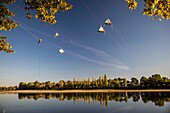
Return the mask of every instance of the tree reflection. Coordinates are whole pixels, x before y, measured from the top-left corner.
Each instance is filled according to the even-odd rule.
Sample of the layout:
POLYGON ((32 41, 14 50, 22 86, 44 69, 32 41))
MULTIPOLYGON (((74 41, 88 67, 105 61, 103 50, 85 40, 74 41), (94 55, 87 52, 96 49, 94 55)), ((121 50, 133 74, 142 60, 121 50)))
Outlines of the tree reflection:
POLYGON ((170 93, 162 92, 117 92, 113 93, 28 93, 30 94, 23 93, 19 93, 18 96, 19 99, 32 99, 37 100, 41 98, 47 99, 56 98, 60 101, 64 101, 65 100, 70 101, 72 100, 74 104, 77 103, 83 102, 90 103, 99 103, 102 107, 103 105, 107 107, 109 101, 122 102, 128 102, 129 99, 131 99, 134 101, 132 102, 137 102, 141 99, 144 103, 152 102, 156 105, 154 106, 164 106, 164 102, 170 102, 170 93))

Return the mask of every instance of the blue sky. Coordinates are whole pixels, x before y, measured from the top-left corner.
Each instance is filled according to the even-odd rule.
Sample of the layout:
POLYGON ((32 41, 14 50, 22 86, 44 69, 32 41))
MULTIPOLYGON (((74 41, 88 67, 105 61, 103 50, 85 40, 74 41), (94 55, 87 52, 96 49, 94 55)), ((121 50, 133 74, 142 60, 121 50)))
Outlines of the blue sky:
POLYGON ((66 12, 59 12, 56 14, 57 24, 53 25, 41 22, 40 20, 34 19, 30 20, 26 18, 26 12, 25 14, 23 3, 18 0, 15 4, 8 7, 17 15, 13 18, 20 24, 17 28, 6 32, 0 31, 1 34, 7 37, 9 42, 13 45, 13 49, 16 50, 16 53, 10 54, 3 52, 0 53, 0 86, 18 85, 20 81, 28 82, 38 80, 43 82, 46 81, 57 82, 60 80, 71 80, 75 77, 81 79, 91 77, 97 78, 101 75, 107 74, 109 78, 122 77, 129 79, 133 77, 139 78, 143 75, 147 77, 153 74, 158 73, 163 76, 170 77, 170 73, 169 69, 170 65, 170 42, 169 33, 170 23, 166 19, 161 22, 156 20, 154 21, 149 17, 141 15, 144 8, 142 0, 139 4, 136 10, 130 11, 127 6, 124 0, 97 0, 101 3, 102 9, 96 0, 78 0, 80 1, 66 0, 73 5, 72 9, 66 12), (113 23, 112 27, 104 24, 104 22, 108 17, 113 23), (104 34, 96 32, 102 24, 106 32, 104 34), (57 52, 61 47, 66 52, 62 55, 57 52), (37 44, 38 38, 42 38, 43 42, 39 45, 37 44), (61 36, 54 38, 56 31, 61 36))

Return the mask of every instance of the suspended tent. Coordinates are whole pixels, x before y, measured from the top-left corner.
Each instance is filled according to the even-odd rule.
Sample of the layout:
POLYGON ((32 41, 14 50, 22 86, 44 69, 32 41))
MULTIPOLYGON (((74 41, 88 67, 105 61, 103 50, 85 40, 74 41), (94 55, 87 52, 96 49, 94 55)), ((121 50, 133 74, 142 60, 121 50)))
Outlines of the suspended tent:
POLYGON ((27 18, 29 19, 33 18, 32 17, 30 13, 27 13, 27 18))
POLYGON ((59 36, 59 34, 57 32, 54 37, 54 38, 59 36))
POLYGON ((63 55, 64 51, 63 49, 59 49, 58 51, 61 55, 62 53, 63 55))
POLYGON ((39 45, 42 41, 41 37, 38 42, 39 45))
POLYGON ((101 25, 98 31, 98 32, 103 33, 106 31, 104 29, 101 25))
POLYGON ((110 19, 106 19, 105 24, 106 25, 112 25, 112 21, 111 23, 110 19))

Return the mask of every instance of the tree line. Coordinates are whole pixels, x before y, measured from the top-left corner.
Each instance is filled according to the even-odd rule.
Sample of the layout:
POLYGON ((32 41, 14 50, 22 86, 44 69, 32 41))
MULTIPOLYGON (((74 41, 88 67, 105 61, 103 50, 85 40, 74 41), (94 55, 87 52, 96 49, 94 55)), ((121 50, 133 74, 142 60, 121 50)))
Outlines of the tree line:
POLYGON ((170 89, 170 79, 166 77, 161 77, 161 75, 159 74, 155 74, 149 77, 148 78, 143 76, 142 76, 139 81, 137 78, 133 77, 132 76, 131 80, 127 80, 126 78, 120 78, 108 79, 107 75, 105 74, 104 76, 100 76, 97 80, 93 77, 91 81, 90 78, 84 79, 78 79, 74 78, 73 80, 66 80, 68 81, 61 80, 58 82, 49 82, 51 81, 44 82, 40 82, 38 81, 26 83, 27 82, 20 82, 18 86, 2 87, 0 87, 0 90, 63 90, 70 89, 68 90, 75 89, 170 89))
POLYGON ((155 105, 156 106, 160 106, 158 107, 164 106, 165 101, 166 102, 170 102, 170 93, 162 92, 140 92, 142 93, 136 92, 117 92, 113 93, 42 93, 36 94, 38 93, 30 94, 20 93, 19 92, 18 97, 20 100, 27 99, 32 99, 37 100, 42 98, 47 99, 55 99, 55 98, 59 100, 60 101, 71 101, 71 100, 75 103, 73 104, 84 102, 91 104, 89 103, 100 103, 101 106, 105 106, 107 107, 109 103, 109 101, 121 102, 125 102, 127 103, 130 98, 131 101, 131 98, 133 102, 137 102, 141 99, 145 104, 149 102, 153 102, 155 105))

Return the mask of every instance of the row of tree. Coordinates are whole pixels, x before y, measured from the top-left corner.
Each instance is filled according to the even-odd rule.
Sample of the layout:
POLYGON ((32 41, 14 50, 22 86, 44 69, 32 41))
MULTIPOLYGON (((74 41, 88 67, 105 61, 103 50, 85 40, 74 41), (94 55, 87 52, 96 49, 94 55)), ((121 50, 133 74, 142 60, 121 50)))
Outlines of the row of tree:
POLYGON ((46 90, 69 89, 169 89, 170 87, 170 79, 166 77, 161 77, 161 75, 160 74, 156 74, 147 78, 147 77, 142 76, 139 81, 137 78, 132 77, 130 81, 125 78, 120 78, 108 79, 107 75, 101 76, 97 79, 96 79, 93 77, 91 81, 90 78, 79 80, 81 79, 76 80, 75 77, 72 81, 70 80, 66 81, 62 80, 56 83, 57 82, 52 82, 52 83, 49 81, 45 82, 41 82, 41 83, 38 81, 26 83, 27 82, 20 82, 18 87, 16 86, 13 87, 11 86, 7 88, 8 87, 0 87, 0 90, 22 90, 46 90))
POLYGON ((164 106, 164 102, 170 102, 170 93, 160 92, 141 92, 142 93, 136 92, 117 92, 113 93, 56 93, 52 93, 30 94, 20 93, 18 94, 18 98, 22 100, 23 99, 32 99, 37 100, 41 98, 48 99, 52 98, 56 98, 61 101, 69 101, 71 100, 75 103, 73 104, 82 102, 91 103, 91 102, 95 103, 97 102, 101 104, 99 105, 103 105, 108 106, 109 101, 122 102, 128 102, 128 100, 132 98, 132 101, 135 102, 139 101, 140 99, 145 103, 151 102, 155 103, 155 106, 164 106))
POLYGON ((0 91, 11 90, 17 90, 18 88, 18 86, 11 86, 7 87, 3 86, 4 87, 0 87, 0 91))

